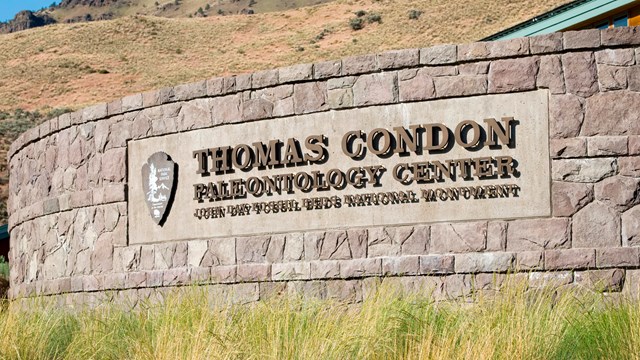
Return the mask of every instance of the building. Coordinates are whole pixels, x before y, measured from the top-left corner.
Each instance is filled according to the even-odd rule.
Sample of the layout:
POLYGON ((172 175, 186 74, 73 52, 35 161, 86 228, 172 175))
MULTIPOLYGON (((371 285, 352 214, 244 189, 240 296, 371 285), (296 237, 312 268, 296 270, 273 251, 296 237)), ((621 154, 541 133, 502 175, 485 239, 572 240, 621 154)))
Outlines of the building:
POLYGON ((521 37, 533 36, 562 31, 590 29, 601 29, 625 26, 640 26, 640 1, 636 0, 576 0, 535 17, 482 39, 484 41, 504 40, 521 37))

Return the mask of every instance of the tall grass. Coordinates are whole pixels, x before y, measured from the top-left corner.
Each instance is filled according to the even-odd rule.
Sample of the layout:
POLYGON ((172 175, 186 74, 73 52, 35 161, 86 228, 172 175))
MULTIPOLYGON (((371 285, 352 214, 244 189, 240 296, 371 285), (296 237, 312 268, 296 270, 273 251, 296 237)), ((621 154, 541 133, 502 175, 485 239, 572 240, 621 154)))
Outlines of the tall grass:
POLYGON ((636 359, 640 358, 640 309, 638 302, 628 300, 608 301, 601 296, 583 292, 557 291, 552 289, 528 290, 522 286, 508 285, 497 295, 476 297, 472 303, 466 301, 435 303, 425 296, 401 296, 394 288, 384 286, 361 304, 353 305, 327 300, 312 300, 295 297, 277 297, 251 305, 214 304, 202 289, 196 288, 169 295, 161 305, 143 304, 133 312, 106 303, 94 309, 76 310, 60 310, 46 304, 46 299, 36 306, 21 310, 14 305, 5 306, 0 312, 0 358, 5 359, 636 359))

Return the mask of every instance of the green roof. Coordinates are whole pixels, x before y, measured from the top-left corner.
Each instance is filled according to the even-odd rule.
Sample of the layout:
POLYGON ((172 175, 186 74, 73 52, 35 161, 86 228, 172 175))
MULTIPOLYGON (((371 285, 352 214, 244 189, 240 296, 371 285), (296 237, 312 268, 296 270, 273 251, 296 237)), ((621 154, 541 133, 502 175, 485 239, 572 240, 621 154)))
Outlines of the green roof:
POLYGON ((8 225, 4 225, 0 226, 0 241, 3 241, 9 239, 8 225))
POLYGON ((481 40, 484 41, 503 40, 545 34, 564 30, 572 26, 592 19, 629 4, 636 2, 638 0, 577 0, 563 5, 543 14, 487 37, 481 40))

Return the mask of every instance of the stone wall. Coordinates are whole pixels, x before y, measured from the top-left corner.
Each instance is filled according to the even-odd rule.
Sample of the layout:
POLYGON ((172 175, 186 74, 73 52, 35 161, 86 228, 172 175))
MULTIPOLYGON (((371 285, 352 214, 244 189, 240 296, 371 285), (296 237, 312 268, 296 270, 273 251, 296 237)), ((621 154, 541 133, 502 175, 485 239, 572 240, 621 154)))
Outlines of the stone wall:
POLYGON ((430 292, 437 298, 452 298, 499 286, 506 273, 514 273, 534 286, 548 283, 596 286, 607 292, 633 292, 640 283, 640 39, 640 27, 560 33, 495 42, 436 46, 431 48, 401 50, 208 80, 134 95, 54 118, 23 134, 10 148, 10 163, 11 299, 53 294, 61 302, 90 303, 116 297, 144 299, 187 284, 198 283, 208 287, 215 296, 240 301, 255 301, 275 293, 298 292, 314 296, 359 300, 382 280, 413 290, 430 292), (331 229, 325 231, 138 245, 129 245, 127 208, 127 141, 247 121, 268 121, 272 118, 358 107, 446 98, 529 91, 548 88, 552 171, 552 218, 424 224, 414 226, 331 229))

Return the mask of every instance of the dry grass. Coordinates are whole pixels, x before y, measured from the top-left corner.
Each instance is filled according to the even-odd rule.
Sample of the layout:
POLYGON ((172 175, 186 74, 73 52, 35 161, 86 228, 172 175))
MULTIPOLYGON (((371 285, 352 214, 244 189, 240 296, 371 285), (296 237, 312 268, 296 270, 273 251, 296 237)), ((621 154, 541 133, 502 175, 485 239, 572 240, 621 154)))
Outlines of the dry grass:
POLYGON ((608 301, 599 295, 569 291, 558 292, 553 289, 529 290, 518 284, 510 284, 496 297, 476 297, 474 304, 461 302, 433 304, 428 297, 415 296, 401 297, 392 287, 384 287, 374 296, 357 306, 326 300, 322 301, 289 297, 278 297, 253 305, 214 304, 201 289, 191 289, 181 294, 172 294, 162 306, 145 305, 133 312, 122 310, 110 304, 102 304, 97 309, 71 312, 40 305, 23 312, 12 306, 0 311, 0 358, 7 359, 386 359, 640 359, 640 308, 635 300, 608 301))

